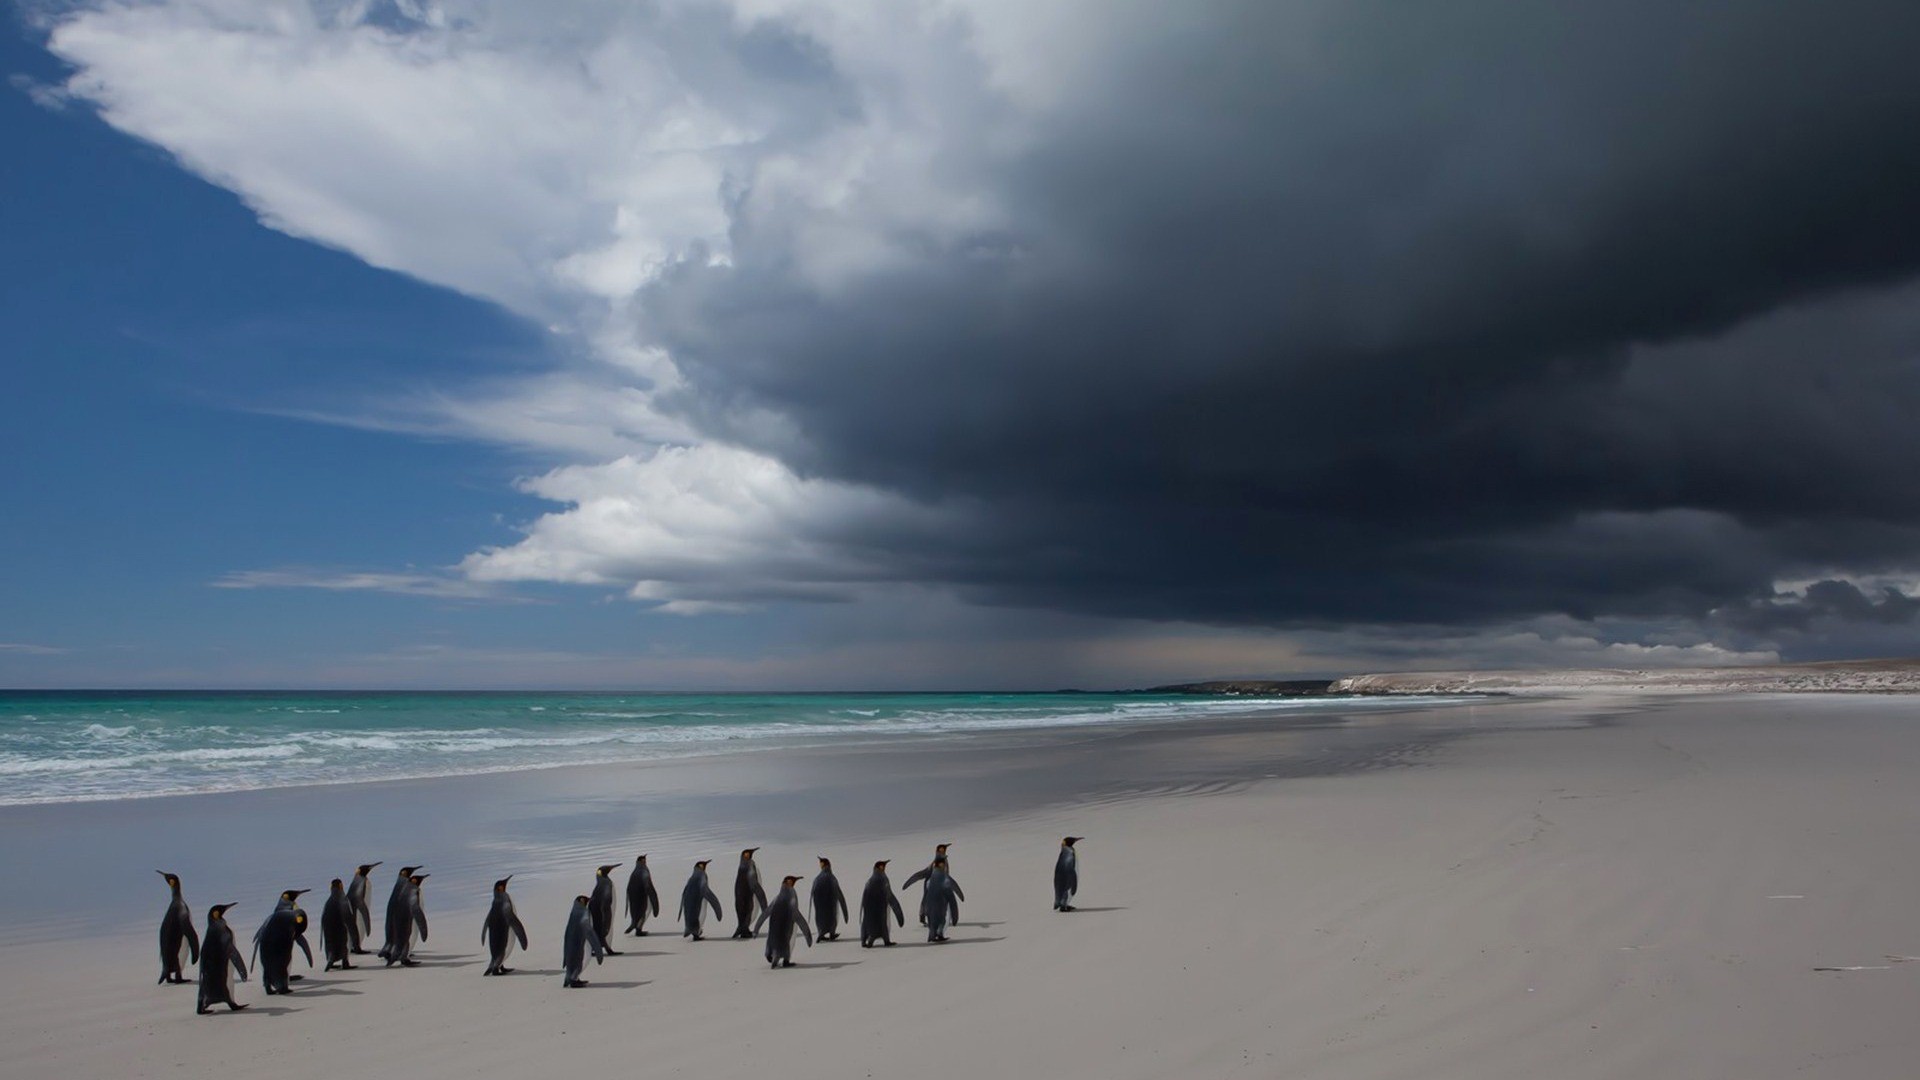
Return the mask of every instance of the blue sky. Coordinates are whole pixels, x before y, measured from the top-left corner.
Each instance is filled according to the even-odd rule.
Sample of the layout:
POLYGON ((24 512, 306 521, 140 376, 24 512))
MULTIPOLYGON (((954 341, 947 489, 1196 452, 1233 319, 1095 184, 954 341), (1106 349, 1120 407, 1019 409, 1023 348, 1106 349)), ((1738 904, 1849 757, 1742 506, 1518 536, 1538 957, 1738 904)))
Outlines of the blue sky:
POLYGON ((0 406, 0 686, 462 686, 728 688, 1047 688, 1415 667, 1714 663, 1904 652, 1920 645, 1920 505, 1907 478, 1920 339, 1920 158, 1898 137, 1920 114, 1892 5, 1829 26, 1857 39, 1824 77, 1780 82, 1769 42, 1799 40, 1796 18, 1768 6, 1723 19, 1647 4, 1514 21, 1492 0, 1431 24, 1370 3, 1112 5, 840 0, 566 0, 33 0, 0 31, 0 360, 8 389, 0 406), (1701 200, 1700 176, 1738 177, 1741 198, 1701 200))

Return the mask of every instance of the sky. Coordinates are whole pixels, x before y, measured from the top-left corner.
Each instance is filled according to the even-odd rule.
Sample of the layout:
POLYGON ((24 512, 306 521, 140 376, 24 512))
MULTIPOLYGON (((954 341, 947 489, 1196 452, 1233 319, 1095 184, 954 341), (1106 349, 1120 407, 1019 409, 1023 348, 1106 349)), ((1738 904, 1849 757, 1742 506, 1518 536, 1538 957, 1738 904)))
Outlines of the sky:
POLYGON ((0 31, 0 509, 0 686, 1048 689, 1416 668, 1702 664, 1920 654, 1920 141, 1920 82, 1910 64, 1920 7, 1881 0, 1694 5, 1636 0, 1529 2, 962 0, 15 0, 0 31))

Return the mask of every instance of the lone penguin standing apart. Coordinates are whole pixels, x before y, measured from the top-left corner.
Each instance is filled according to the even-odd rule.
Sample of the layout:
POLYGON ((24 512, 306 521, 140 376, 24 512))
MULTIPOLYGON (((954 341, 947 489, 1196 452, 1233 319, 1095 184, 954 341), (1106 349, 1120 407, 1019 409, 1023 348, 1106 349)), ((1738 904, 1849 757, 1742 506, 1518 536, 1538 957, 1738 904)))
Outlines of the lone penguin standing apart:
POLYGON ((352 969, 349 957, 355 939, 356 919, 342 879, 331 879, 329 894, 322 908, 321 933, 326 964, 323 970, 330 971, 336 966, 344 970, 352 969))
POLYGON ((413 873, 420 868, 416 866, 403 866, 399 871, 386 908, 384 923, 385 942, 377 954, 391 966, 396 961, 412 967, 408 954, 412 930, 410 904, 413 873))
POLYGON ((870 948, 876 939, 886 946, 893 946, 887 918, 890 909, 897 925, 904 927, 904 914, 886 872, 889 860, 879 860, 874 864, 873 873, 865 885, 861 901, 860 934, 862 948, 870 948))
POLYGON ((659 914, 659 900, 647 862, 648 855, 637 856, 635 864, 626 884, 625 896, 626 910, 630 922, 625 932, 640 936, 648 935, 643 926, 649 914, 657 918, 659 914))
POLYGON ((703 925, 706 908, 710 906, 716 921, 724 917, 720 902, 710 888, 707 871, 710 860, 701 860, 696 863, 692 874, 684 887, 677 917, 683 919, 683 937, 690 937, 697 941, 704 939, 703 925))
POLYGON ((593 927, 589 896, 581 895, 576 897, 571 908, 563 940, 563 988, 583 987, 589 984, 581 977, 587 953, 591 952, 596 963, 603 963, 606 951, 598 933, 593 927))
MULTIPOLYGON (((917 883, 923 882, 930 876, 935 864, 946 860, 951 841, 937 844, 933 860, 924 868, 915 872, 906 879, 901 886, 902 890, 911 888, 917 883)), ((925 926, 928 922, 928 898, 924 886, 919 908, 919 923, 925 926)))
POLYGON ((924 888, 923 906, 927 916, 928 942, 944 942, 948 940, 946 929, 950 922, 958 924, 959 902, 966 898, 958 883, 949 875, 946 859, 938 859, 932 866, 924 888))
POLYGON ((1082 837, 1067 836, 1063 839, 1054 869, 1054 911, 1070 912, 1075 910, 1070 900, 1077 892, 1078 879, 1077 870, 1077 854, 1074 846, 1082 837))
POLYGON ((754 854, 759 848, 749 848, 742 851, 734 885, 734 897, 738 922, 736 929, 732 936, 736 938, 751 938, 756 936, 752 926, 756 911, 764 913, 768 904, 758 868, 753 859, 754 854))
POLYGON ((614 909, 614 885, 610 876, 612 870, 617 869, 620 863, 598 866, 590 899, 589 908, 594 931, 599 935, 605 952, 611 955, 619 955, 618 951, 611 948, 610 938, 614 909))
POLYGON ((183 984, 188 982, 183 971, 187 963, 198 963, 200 956, 200 941, 191 920, 191 912, 183 897, 180 879, 176 874, 157 870, 171 889, 171 900, 163 916, 159 930, 159 946, 162 969, 158 984, 174 983, 183 984))
POLYGON ((223 915, 235 905, 229 903, 212 906, 207 914, 206 935, 199 955, 199 981, 196 1009, 197 1014, 207 1014, 212 1004, 225 1004, 234 1012, 249 1007, 235 1002, 233 995, 233 979, 235 975, 244 980, 247 976, 246 966, 236 946, 232 931, 223 915))
POLYGON ((483 942, 490 947, 490 963, 482 974, 488 976, 509 974, 513 971, 504 964, 512 950, 515 937, 523 951, 528 948, 526 931, 517 914, 506 887, 512 875, 494 882, 491 908, 483 924, 483 942))
POLYGON ((801 877, 789 875, 783 878, 781 887, 775 899, 764 909, 754 927, 756 933, 762 924, 766 924, 768 932, 764 954, 772 968, 793 967, 791 948, 793 932, 797 925, 804 936, 808 947, 812 948, 814 935, 802 911, 795 886, 801 877))
POLYGON ((290 982, 302 977, 289 975, 293 950, 296 944, 306 958, 310 969, 313 963, 312 953, 305 937, 308 924, 307 913, 297 905, 297 896, 309 890, 286 890, 281 894, 280 902, 256 932, 253 941, 255 958, 261 972, 263 988, 268 995, 291 993, 290 982))
POLYGON ((815 922, 818 928, 818 936, 821 941, 834 941, 839 939, 838 926, 849 918, 845 896, 832 870, 830 858, 818 856, 819 871, 810 888, 810 897, 815 922))
POLYGON ((365 942, 371 931, 370 905, 368 901, 370 886, 369 875, 371 870, 382 864, 377 862, 359 865, 347 887, 347 898, 354 917, 350 922, 351 952, 358 955, 366 954, 365 942))

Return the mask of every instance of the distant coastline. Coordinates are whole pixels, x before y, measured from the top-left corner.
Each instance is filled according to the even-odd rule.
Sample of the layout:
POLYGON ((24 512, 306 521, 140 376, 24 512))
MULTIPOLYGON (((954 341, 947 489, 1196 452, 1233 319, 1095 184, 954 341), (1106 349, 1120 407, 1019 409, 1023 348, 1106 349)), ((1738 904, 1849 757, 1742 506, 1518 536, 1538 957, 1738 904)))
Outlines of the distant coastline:
POLYGON ((1438 695, 1460 694, 1497 695, 1608 693, 1920 693, 1920 658, 1875 659, 1712 667, 1662 668, 1507 669, 1369 673, 1329 679, 1229 679, 1170 684, 1148 688, 1139 693, 1271 697, 1438 695))

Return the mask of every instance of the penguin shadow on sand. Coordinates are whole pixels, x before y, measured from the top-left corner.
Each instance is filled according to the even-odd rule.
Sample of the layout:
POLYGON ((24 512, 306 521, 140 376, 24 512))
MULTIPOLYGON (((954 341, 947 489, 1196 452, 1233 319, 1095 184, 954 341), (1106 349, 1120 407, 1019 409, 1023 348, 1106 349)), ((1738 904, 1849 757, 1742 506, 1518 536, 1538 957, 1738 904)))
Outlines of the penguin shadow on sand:
POLYGON ((829 970, 836 970, 860 964, 860 960, 850 960, 848 961, 814 961, 810 962, 796 961, 790 965, 792 970, 816 969, 829 970))
POLYGON ((944 941, 935 942, 922 940, 918 941, 901 941, 896 943, 897 947, 906 948, 931 948, 983 943, 998 943, 1008 939, 1004 936, 981 936, 979 937, 950 937, 944 941))
MULTIPOLYGON (((290 992, 287 996, 295 999, 313 997, 348 996, 358 996, 364 992, 339 985, 330 983, 316 986, 310 985, 304 988, 290 992)), ((347 980, 356 983, 359 980, 347 980)))
POLYGON ((1129 910, 1127 906, 1075 906, 1070 909, 1059 914, 1105 913, 1129 910))
POLYGON ((578 988, 591 990, 598 989, 635 989, 651 985, 651 980, 606 980, 590 979, 578 988))
POLYGON ((414 966, 430 968, 453 968, 474 966, 481 963, 481 959, 474 954, 450 954, 444 957, 416 956, 416 962, 414 966))

